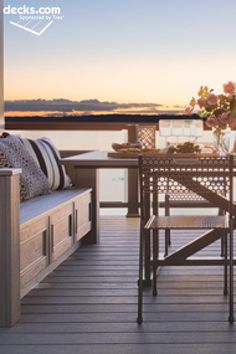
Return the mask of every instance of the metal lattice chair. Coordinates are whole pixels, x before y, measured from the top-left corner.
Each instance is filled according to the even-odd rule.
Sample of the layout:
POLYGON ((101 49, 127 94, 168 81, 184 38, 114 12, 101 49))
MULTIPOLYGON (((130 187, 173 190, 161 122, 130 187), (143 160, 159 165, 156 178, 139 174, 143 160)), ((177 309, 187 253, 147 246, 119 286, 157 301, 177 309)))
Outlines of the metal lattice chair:
POLYGON ((136 140, 142 142, 144 150, 145 149, 154 149, 156 146, 156 125, 137 125, 136 128, 136 140))
POLYGON ((153 295, 157 296, 157 267, 167 265, 224 265, 224 294, 228 295, 228 267, 229 269, 229 320, 232 324, 234 320, 233 309, 233 237, 234 219, 236 211, 233 202, 233 160, 232 156, 222 157, 191 157, 191 159, 182 156, 160 156, 156 157, 150 156, 140 156, 139 161, 140 194, 141 210, 140 241, 138 295, 138 316, 137 321, 140 325, 143 320, 142 312, 143 304, 143 276, 146 272, 145 268, 150 262, 151 254, 153 258, 152 266, 153 270, 153 295), (168 193, 171 189, 174 193, 178 192, 184 195, 190 192, 209 201, 216 207, 222 208, 227 214, 218 216, 191 216, 187 215, 175 216, 159 216, 159 195, 168 193), (190 229, 209 230, 202 235, 168 256, 160 257, 159 250, 159 230, 171 230, 190 229), (213 259, 194 259, 190 257, 205 247, 222 238, 224 234, 225 252, 224 257, 213 259), (148 250, 150 239, 152 235, 152 253, 148 250))
MULTIPOLYGON (((193 192, 186 188, 176 189, 167 188, 168 192, 165 195, 165 202, 160 202, 160 206, 164 206, 165 216, 171 216, 171 208, 180 208, 184 209, 195 208, 214 208, 214 205, 201 196, 193 192)), ((170 230, 165 230, 165 255, 168 255, 168 249, 171 244, 171 234, 170 230)), ((224 241, 223 243, 224 236, 222 236, 221 243, 221 256, 224 256, 224 241)), ((218 215, 224 215, 224 211, 218 208, 218 215)), ((168 181, 167 184, 169 186, 168 181)))

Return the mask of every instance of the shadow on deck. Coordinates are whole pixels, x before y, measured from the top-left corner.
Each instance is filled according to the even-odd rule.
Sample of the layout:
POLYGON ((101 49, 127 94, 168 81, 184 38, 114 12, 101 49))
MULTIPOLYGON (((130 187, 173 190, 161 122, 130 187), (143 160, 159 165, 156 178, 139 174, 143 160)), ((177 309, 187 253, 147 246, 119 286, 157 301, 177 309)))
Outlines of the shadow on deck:
MULTIPOLYGON (((145 290, 144 307, 144 322, 142 326, 136 325, 137 297, 138 250, 138 236, 139 224, 138 219, 115 218, 103 217, 101 224, 101 235, 99 244, 81 248, 41 283, 39 287, 26 296, 23 303, 21 320, 13 329, 0 329, 0 354, 7 354, 96 354, 141 354, 145 353, 172 354, 210 353, 219 354, 236 353, 236 325, 228 325, 228 301, 223 295, 223 269, 219 267, 167 267, 162 269, 158 278, 159 297, 153 298, 150 290, 145 290)), ((187 239, 191 239, 190 232, 179 232, 173 234, 173 248, 179 247, 187 239)), ((219 241, 204 251, 214 255, 219 254, 219 241)))

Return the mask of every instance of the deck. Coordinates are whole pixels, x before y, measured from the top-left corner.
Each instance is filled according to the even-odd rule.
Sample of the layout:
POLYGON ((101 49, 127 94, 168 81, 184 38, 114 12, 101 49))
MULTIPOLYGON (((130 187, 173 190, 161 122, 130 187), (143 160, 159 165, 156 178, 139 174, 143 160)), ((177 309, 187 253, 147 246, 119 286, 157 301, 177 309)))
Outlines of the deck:
MULTIPOLYGON (((161 270, 158 279, 159 297, 153 298, 150 290, 145 290, 144 321, 142 326, 136 325, 138 256, 138 219, 115 218, 103 217, 101 221, 101 242, 96 245, 82 247, 47 278, 23 300, 21 320, 13 329, 0 329, 0 354, 127 354, 142 354, 146 353, 171 354, 211 353, 224 354, 236 352, 236 325, 229 325, 227 318, 228 303, 222 292, 223 282, 223 270, 219 267, 166 267, 161 270)), ((177 231, 173 236, 173 248, 179 247, 187 239, 192 239, 189 231, 177 231)), ((219 242, 205 250, 215 256, 219 251, 219 242)))

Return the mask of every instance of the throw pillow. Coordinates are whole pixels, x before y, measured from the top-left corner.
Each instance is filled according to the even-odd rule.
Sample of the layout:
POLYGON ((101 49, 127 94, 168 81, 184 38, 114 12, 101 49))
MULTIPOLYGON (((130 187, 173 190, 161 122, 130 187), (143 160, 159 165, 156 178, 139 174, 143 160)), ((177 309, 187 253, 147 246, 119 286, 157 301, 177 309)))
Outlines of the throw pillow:
POLYGON ((60 162, 61 157, 59 152, 51 140, 47 138, 43 138, 35 140, 20 137, 19 139, 21 140, 28 152, 34 159, 46 176, 48 180, 50 189, 53 190, 60 190, 65 189, 71 187, 71 180, 66 173, 65 168, 60 162))
POLYGON ((27 200, 40 195, 49 193, 49 185, 47 179, 44 174, 38 166, 34 159, 32 158, 18 138, 13 135, 6 135, 0 138, 0 168, 19 168, 23 171, 20 178, 21 184, 21 196, 20 194, 21 201, 27 200))

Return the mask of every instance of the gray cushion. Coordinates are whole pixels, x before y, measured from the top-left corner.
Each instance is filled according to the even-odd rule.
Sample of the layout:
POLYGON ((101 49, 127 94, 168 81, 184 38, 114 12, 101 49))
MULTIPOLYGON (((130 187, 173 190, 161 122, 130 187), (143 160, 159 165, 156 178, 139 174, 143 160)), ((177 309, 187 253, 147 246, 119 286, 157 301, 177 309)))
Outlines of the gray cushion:
POLYGON ((22 224, 32 219, 42 215, 47 212, 55 208, 59 205, 72 199, 78 196, 88 192, 88 189, 68 189, 70 190, 59 191, 53 192, 45 196, 41 196, 25 202, 21 204, 20 209, 20 223, 22 224))

